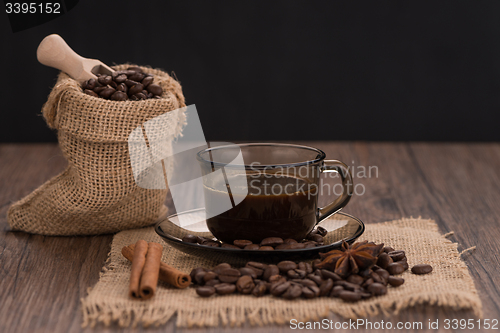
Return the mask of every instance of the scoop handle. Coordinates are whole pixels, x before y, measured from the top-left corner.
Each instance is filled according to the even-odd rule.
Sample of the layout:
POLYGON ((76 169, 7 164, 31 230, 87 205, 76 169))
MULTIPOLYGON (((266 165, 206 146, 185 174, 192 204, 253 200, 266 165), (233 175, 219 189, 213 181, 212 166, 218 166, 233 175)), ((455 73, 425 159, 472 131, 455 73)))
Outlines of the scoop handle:
POLYGON ((75 80, 80 81, 84 70, 84 65, 83 63, 86 59, 80 56, 69 47, 62 37, 56 34, 51 34, 43 39, 37 50, 37 57, 39 62, 47 66, 55 68, 65 72, 75 80))

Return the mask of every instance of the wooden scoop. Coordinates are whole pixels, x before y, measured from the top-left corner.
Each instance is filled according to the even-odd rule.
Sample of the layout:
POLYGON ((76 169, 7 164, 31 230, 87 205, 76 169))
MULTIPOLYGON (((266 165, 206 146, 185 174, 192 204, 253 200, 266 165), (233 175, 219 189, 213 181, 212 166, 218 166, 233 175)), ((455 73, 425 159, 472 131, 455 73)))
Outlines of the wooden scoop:
POLYGON ((97 79, 96 74, 103 74, 110 75, 115 71, 100 61, 95 59, 90 59, 82 57, 73 51, 67 44, 62 37, 56 34, 51 34, 43 39, 37 50, 37 57, 39 62, 47 66, 55 68, 65 72, 71 77, 80 83, 92 78, 97 79))

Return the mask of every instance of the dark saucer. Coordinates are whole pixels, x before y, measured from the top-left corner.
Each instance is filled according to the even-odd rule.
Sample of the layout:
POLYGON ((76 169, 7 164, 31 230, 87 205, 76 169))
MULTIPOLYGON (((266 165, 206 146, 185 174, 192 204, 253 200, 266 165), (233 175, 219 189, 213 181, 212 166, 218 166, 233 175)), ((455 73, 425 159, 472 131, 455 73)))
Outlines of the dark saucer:
POLYGON ((364 223, 359 219, 346 213, 340 212, 321 222, 317 225, 324 227, 328 232, 325 238, 326 245, 304 249, 282 250, 263 251, 257 250, 243 250, 208 246, 197 244, 184 242, 180 239, 187 234, 191 234, 215 239, 208 229, 204 218, 205 214, 205 209, 197 209, 169 216, 161 220, 156 224, 155 229, 157 233, 166 243, 183 252, 196 256, 205 257, 210 260, 235 264, 251 261, 278 262, 284 260, 305 260, 317 258, 319 252, 327 252, 334 249, 340 248, 343 239, 350 243, 354 242, 358 237, 362 235, 365 229, 364 223))

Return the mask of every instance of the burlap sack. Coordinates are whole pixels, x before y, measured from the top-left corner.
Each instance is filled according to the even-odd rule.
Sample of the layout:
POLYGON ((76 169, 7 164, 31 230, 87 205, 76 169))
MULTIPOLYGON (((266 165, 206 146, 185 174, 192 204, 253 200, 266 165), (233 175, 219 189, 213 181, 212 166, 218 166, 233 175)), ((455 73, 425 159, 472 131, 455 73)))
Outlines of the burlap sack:
MULTIPOLYGON (((89 235, 115 232, 126 229, 150 225, 167 210, 164 205, 167 189, 154 190, 139 188, 136 184, 132 171, 128 147, 128 140, 130 133, 150 119, 185 106, 185 103, 180 84, 164 72, 160 70, 143 67, 144 71, 155 75, 155 82, 163 88, 162 99, 152 99, 141 101, 113 101, 89 96, 83 93, 78 83, 64 73, 60 73, 58 80, 42 109, 43 115, 49 127, 57 129, 59 145, 68 163, 66 170, 11 206, 8 212, 8 219, 11 229, 46 235, 89 235)), ((185 112, 174 112, 175 116, 167 120, 164 134, 168 135, 167 144, 171 145, 172 141, 180 134, 185 121, 185 112)), ((115 66, 117 70, 126 69, 129 65, 115 66)))

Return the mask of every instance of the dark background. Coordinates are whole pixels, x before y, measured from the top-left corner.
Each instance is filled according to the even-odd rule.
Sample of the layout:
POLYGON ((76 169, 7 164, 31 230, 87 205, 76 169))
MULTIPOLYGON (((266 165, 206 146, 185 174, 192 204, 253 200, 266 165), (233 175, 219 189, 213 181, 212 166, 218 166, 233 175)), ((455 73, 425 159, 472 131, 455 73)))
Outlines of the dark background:
POLYGON ((500 1, 492 1, 335 2, 329 1, 195 1, 81 0, 77 6, 64 15, 40 26, 12 34, 6 14, 0 12, 0 32, 2 47, 0 54, 1 74, 0 142, 34 142, 55 141, 55 134, 47 128, 39 112, 55 80, 58 71, 39 64, 36 59, 36 48, 45 35, 59 33, 77 53, 109 64, 129 62, 162 68, 175 73, 182 84, 188 104, 196 104, 207 140, 361 140, 500 141, 500 1))

